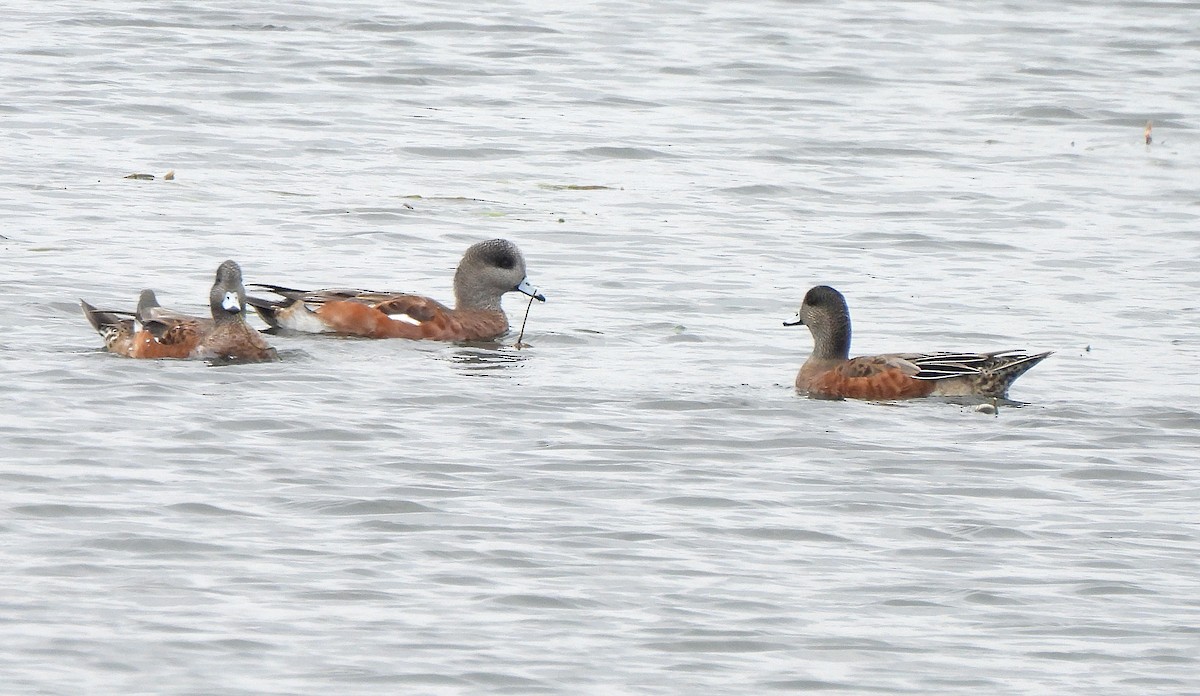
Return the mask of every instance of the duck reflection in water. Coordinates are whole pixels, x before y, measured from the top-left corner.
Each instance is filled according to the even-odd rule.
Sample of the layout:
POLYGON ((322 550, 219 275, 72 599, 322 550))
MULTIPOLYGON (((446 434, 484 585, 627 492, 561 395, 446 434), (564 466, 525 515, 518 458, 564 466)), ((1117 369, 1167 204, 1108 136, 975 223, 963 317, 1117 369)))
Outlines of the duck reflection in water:
POLYGON ((513 369, 528 360, 529 354, 509 345, 493 342, 481 342, 466 346, 460 345, 443 352, 438 358, 452 364, 456 369, 469 376, 490 377, 510 377, 515 376, 513 369))

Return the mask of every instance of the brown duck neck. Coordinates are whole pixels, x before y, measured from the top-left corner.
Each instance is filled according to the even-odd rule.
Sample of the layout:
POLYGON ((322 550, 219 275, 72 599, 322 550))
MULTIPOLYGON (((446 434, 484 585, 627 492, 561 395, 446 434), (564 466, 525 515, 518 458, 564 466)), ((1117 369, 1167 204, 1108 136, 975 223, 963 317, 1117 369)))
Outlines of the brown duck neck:
POLYGON ((211 299, 210 308, 212 317, 215 325, 221 326, 239 323, 244 323, 243 312, 231 312, 227 310, 222 306, 221 301, 223 297, 223 292, 220 298, 215 294, 211 299))

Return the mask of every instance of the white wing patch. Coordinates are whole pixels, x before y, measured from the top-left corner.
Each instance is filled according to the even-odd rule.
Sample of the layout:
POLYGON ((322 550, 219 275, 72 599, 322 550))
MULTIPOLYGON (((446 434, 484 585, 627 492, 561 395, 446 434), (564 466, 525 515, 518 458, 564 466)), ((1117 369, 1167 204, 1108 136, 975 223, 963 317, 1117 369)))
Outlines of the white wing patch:
POLYGON ((396 314, 387 314, 388 317, 393 320, 411 324, 417 326, 421 325, 422 322, 418 320, 406 313, 400 313, 396 314))

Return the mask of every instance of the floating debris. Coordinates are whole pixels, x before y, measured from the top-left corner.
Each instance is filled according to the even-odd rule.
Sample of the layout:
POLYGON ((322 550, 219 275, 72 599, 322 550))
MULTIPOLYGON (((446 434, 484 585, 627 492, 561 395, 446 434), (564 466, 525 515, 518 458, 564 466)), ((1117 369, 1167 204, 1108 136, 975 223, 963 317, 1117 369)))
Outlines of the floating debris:
POLYGON ((413 200, 447 201, 456 202, 474 202, 498 204, 500 202, 462 196, 424 196, 420 194, 401 195, 398 197, 413 200))
POLYGON ((1144 138, 1146 146, 1152 144, 1152 122, 1148 120, 1146 123, 1144 130, 1144 138))
POLYGON ((530 344, 523 343, 523 337, 530 310, 535 297, 530 295, 529 303, 526 308, 521 327, 514 347, 519 350, 525 347, 530 347, 530 344))
POLYGON ((613 187, 602 185, 575 185, 539 184, 539 188, 547 190, 589 191, 596 190, 612 190, 613 187))
MULTIPOLYGON (((148 181, 157 179, 154 174, 137 173, 125 175, 124 179, 144 180, 148 181)), ((170 181, 175 179, 175 170, 170 170, 164 174, 162 178, 165 180, 170 181)))

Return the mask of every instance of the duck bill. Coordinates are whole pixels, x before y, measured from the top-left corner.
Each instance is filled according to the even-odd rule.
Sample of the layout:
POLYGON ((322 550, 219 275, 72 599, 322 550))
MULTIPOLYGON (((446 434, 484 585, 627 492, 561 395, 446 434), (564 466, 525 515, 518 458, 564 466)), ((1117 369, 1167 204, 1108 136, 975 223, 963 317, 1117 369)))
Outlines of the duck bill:
POLYGON ((784 321, 782 326, 789 327, 803 325, 803 321, 798 314, 790 321, 784 321))
POLYGON ((226 292, 221 304, 222 308, 229 312, 238 313, 242 311, 242 304, 236 293, 232 292, 226 292))
POLYGON ((540 293, 538 289, 532 286, 526 277, 514 288, 518 291, 542 302, 546 301, 544 295, 540 293))

